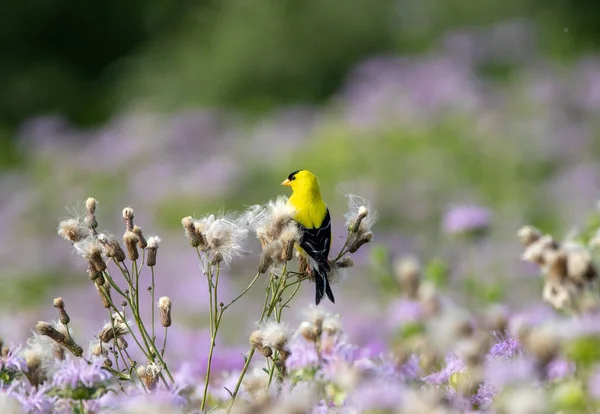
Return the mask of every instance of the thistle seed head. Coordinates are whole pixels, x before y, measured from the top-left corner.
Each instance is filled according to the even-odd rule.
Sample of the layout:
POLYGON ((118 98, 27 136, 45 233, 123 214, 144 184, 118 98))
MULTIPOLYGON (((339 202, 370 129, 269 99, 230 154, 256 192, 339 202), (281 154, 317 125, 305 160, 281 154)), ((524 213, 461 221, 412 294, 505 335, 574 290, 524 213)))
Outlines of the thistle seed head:
POLYGON ((373 236, 372 232, 368 231, 363 233, 358 232, 356 233, 357 235, 349 246, 348 249, 350 253, 355 253, 363 245, 372 241, 373 236))
POLYGON ((59 297, 54 299, 54 307, 57 308, 59 314, 59 318, 60 322, 64 325, 68 325, 70 322, 70 318, 65 309, 65 305, 63 299, 59 297))
POLYGON ((138 246, 141 250, 146 248, 148 244, 145 238, 144 238, 142 229, 136 225, 135 225, 132 230, 138 237, 138 246))
POLYGON ((122 262, 126 259, 125 254, 120 245, 118 240, 116 236, 102 233, 97 236, 98 243, 99 242, 103 249, 106 256, 113 259, 118 262, 122 262))
POLYGON ((101 342, 108 343, 116 339, 123 337, 129 333, 129 329, 128 325, 119 315, 115 313, 112 318, 113 320, 106 323, 98 335, 98 337, 101 342))
POLYGON ((103 308, 110 309, 112 305, 111 291, 111 287, 109 283, 104 283, 104 278, 102 277, 97 279, 94 285, 96 289, 103 304, 103 308), (102 279, 102 284, 98 283, 102 279))
POLYGON ((127 256, 129 260, 134 261, 139 258, 139 253, 137 247, 137 243, 139 243, 139 238, 133 231, 127 230, 123 237, 124 244, 126 248, 127 252, 127 256))
POLYGON ((567 272, 569 279, 578 286, 582 286, 587 283, 595 279, 597 275, 590 252, 586 249, 579 248, 568 252, 567 257, 568 258, 567 265, 567 272))
POLYGON ((171 326, 171 308, 172 304, 169 297, 164 296, 159 299, 158 306, 160 310, 161 325, 164 327, 168 327, 171 326))
POLYGON ((145 366, 140 366, 136 368, 136 372, 138 376, 145 386, 150 391, 155 389, 159 378, 159 374, 161 370, 160 366, 152 362, 145 366))
POLYGON ((528 225, 521 228, 518 232, 518 236, 522 244, 526 247, 530 246, 532 244, 537 241, 542 237, 542 233, 536 228, 532 226, 528 225))
POLYGON ((156 257, 158 248, 161 241, 161 238, 157 236, 153 236, 148 239, 148 243, 146 248, 147 254, 147 258, 146 262, 147 266, 152 267, 156 265, 156 257))
POLYGON ((127 207, 123 209, 122 213, 122 217, 125 222, 127 232, 128 231, 133 231, 134 226, 133 222, 134 216, 134 211, 131 207, 127 207))
POLYGON ((316 342, 317 338, 316 332, 316 328, 311 322, 305 321, 300 324, 299 329, 300 334, 304 337, 303 338, 309 342, 316 342))
POLYGON ((85 228, 78 219, 70 218, 60 221, 57 232, 59 236, 72 243, 76 243, 86 238, 88 234, 85 228))
POLYGON ((410 298, 417 298, 421 280, 421 269, 419 264, 414 258, 405 258, 396 261, 394 265, 394 275, 397 282, 400 286, 403 293, 410 298))
POLYGON ((336 262, 337 267, 344 269, 345 268, 349 268, 354 266, 354 260, 349 256, 345 256, 336 262))
POLYGON ((59 344, 64 344, 66 339, 64 335, 57 330, 53 325, 44 321, 40 321, 36 324, 35 328, 37 332, 52 339, 54 341, 59 344))

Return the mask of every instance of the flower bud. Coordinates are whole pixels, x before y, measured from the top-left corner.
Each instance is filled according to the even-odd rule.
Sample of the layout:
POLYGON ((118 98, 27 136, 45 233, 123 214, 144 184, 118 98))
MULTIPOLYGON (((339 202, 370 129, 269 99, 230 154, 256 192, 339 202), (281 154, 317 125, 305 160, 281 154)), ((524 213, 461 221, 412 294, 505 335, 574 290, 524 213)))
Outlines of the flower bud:
POLYGON ((139 240, 138 236, 132 231, 126 231, 123 237, 123 240, 127 251, 127 255, 129 260, 134 261, 139 258, 139 253, 137 248, 137 244, 139 240))
POLYGON ((156 257, 158 248, 161 241, 160 237, 156 236, 153 236, 148 239, 148 243, 146 248, 147 254, 147 260, 146 262, 147 266, 152 267, 156 265, 156 257))
POLYGON ((134 211, 131 207, 127 207, 123 209, 122 215, 124 222, 125 220, 126 230, 129 231, 133 231, 134 226, 133 222, 134 216, 134 211))
POLYGON ((164 296, 159 299, 158 305, 160 309, 161 326, 166 327, 171 326, 171 305, 172 307, 171 301, 169 297, 164 296))
POLYGON ((138 241, 138 246, 141 250, 146 248, 148 244, 145 238, 144 238, 142 229, 136 225, 135 224, 132 231, 135 233, 139 240, 138 241))
POLYGON ((59 314, 59 318, 60 322, 64 325, 66 325, 70 323, 70 318, 66 311, 64 307, 65 306, 64 302, 62 298, 55 298, 54 301, 54 307, 57 308, 59 314))
POLYGON ((49 323, 43 321, 39 321, 34 328, 42 335, 47 336, 56 342, 60 344, 64 344, 66 339, 64 335, 58 331, 49 323))

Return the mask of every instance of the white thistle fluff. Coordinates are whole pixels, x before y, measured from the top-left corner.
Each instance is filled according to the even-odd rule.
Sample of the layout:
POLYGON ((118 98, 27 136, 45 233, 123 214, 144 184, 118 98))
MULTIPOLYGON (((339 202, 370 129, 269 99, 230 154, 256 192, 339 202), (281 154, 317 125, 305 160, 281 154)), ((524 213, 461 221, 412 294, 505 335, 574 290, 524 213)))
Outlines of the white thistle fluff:
POLYGON ((274 348, 281 348, 289 340, 290 332, 289 328, 283 324, 273 320, 269 320, 259 326, 259 330, 263 339, 263 346, 274 348))
POLYGON ((364 231, 370 231, 378 219, 378 212, 372 207, 371 202, 367 200, 363 197, 355 194, 350 193, 345 195, 348 199, 348 210, 344 215, 346 228, 353 223, 357 216, 362 213, 367 215, 361 220, 360 228, 364 231))

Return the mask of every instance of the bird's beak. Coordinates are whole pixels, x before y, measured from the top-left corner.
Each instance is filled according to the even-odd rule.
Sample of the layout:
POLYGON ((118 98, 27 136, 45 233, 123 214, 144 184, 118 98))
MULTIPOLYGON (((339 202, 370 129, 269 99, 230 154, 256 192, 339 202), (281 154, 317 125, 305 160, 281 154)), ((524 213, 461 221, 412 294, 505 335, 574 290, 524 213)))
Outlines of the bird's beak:
POLYGON ((291 181, 289 179, 285 179, 281 184, 282 186, 286 186, 291 187, 291 181))

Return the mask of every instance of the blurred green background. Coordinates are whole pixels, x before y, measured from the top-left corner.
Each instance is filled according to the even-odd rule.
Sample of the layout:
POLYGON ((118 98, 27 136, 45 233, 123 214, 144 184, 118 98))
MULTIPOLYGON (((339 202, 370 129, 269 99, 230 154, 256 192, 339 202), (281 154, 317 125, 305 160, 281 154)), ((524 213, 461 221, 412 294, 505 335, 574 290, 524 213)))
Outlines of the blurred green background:
MULTIPOLYGON (((196 277, 197 264, 180 231, 180 217, 233 209, 264 202, 286 192, 277 186, 286 175, 299 168, 310 168, 320 177, 338 232, 343 234, 344 192, 351 188, 374 201, 381 217, 373 246, 357 260, 358 268, 389 266, 394 258, 413 253, 425 261, 442 256, 456 275, 466 272, 463 245, 440 231, 443 214, 454 204, 480 204, 494 213, 491 235, 469 255, 469 269, 495 290, 497 280, 507 280, 511 300, 528 297, 518 278, 529 271, 520 265, 516 229, 529 222, 562 237, 575 225, 585 225, 598 197, 600 144, 598 117, 600 110, 600 5, 591 0, 298 0, 110 1, 102 2, 10 0, 3 4, 0 57, 0 169, 0 277, 11 282, 0 294, 6 306, 46 307, 47 298, 81 286, 88 290, 84 265, 55 234, 57 220, 66 214, 64 208, 93 195, 100 200, 100 227, 120 235, 119 209, 131 204, 146 233, 159 233, 166 241, 161 249, 163 272, 180 277, 196 277)), ((377 312, 379 292, 367 278, 353 278, 346 286, 348 305, 370 288, 375 300, 364 305, 377 312)), ((181 282, 168 285, 192 304, 199 302, 181 282)), ((246 272, 243 266, 233 267, 231 274, 246 272)))
POLYGON ((3 23, 0 29, 1 51, 0 83, 3 91, 0 101, 0 124, 9 131, 34 114, 62 113, 78 125, 98 124, 105 121, 123 106, 139 100, 158 108, 172 110, 192 105, 231 106, 260 112, 278 105, 300 102, 321 103, 338 90, 349 68, 365 57, 379 52, 418 53, 432 45, 443 33, 455 28, 483 26, 512 18, 526 18, 535 23, 541 50, 556 57, 570 58, 597 47, 600 34, 600 13, 594 0, 506 0, 501 2, 468 0, 261 0, 252 2, 239 0, 168 1, 164 0, 132 1, 113 0, 100 3, 82 3, 74 0, 40 1, 31 0, 21 1, 11 0, 3 4, 3 23))

